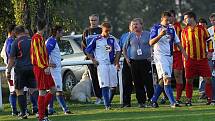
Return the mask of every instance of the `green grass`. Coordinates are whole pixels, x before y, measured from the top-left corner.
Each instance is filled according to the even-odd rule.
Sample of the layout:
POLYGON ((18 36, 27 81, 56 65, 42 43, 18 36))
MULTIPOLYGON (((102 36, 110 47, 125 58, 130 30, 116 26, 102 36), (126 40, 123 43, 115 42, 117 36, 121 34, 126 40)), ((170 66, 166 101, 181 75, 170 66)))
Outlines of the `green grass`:
MULTIPOLYGON (((194 102, 192 107, 186 107, 182 104, 183 107, 178 108, 174 108, 174 109, 169 107, 168 102, 164 105, 160 105, 160 107, 155 109, 153 108, 146 108, 142 109, 138 108, 136 102, 135 95, 132 95, 132 107, 130 108, 120 108, 119 99, 119 95, 115 96, 113 103, 112 110, 106 111, 104 109, 103 105, 86 104, 75 102, 69 102, 69 107, 74 114, 68 115, 64 115, 62 111, 59 107, 55 101, 55 106, 57 111, 57 115, 50 116, 51 121, 215 121, 215 106, 206 106, 205 104, 206 100, 200 100, 199 101, 197 92, 194 93, 194 98, 193 100, 194 102)), ((14 121, 18 121, 18 119, 19 118, 10 116, 10 109, 9 104, 5 104, 4 107, 4 111, 0 113, 0 120, 14 121)), ((29 119, 23 121, 37 121, 37 120, 34 116, 30 116, 29 119)), ((181 100, 184 101, 184 98, 181 100)))

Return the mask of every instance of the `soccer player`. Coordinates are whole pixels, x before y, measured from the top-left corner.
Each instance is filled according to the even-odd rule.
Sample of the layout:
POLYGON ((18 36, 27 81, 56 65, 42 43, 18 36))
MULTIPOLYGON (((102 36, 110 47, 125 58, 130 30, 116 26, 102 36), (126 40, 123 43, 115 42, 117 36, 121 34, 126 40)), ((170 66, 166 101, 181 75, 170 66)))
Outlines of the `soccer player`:
MULTIPOLYGON (((57 40, 59 40, 62 35, 63 31, 63 28, 61 26, 57 25, 51 29, 51 37, 48 38, 46 42, 46 47, 48 52, 49 58, 49 63, 55 65, 55 67, 51 67, 50 70, 52 77, 55 83, 55 85, 57 89, 56 96, 57 100, 62 108, 65 114, 71 114, 71 113, 66 104, 63 94, 63 88, 61 72, 61 59, 60 50, 58 45, 57 40)), ((53 111, 53 99, 52 97, 52 101, 50 101, 48 109, 51 114, 53 111), (52 111, 52 112, 50 111, 51 109, 52 111)))
MULTIPOLYGON (((211 39, 213 43, 213 47, 215 48, 215 13, 212 13, 209 18, 210 22, 211 22, 212 26, 208 28, 208 31, 210 35, 210 39, 211 39)), ((213 70, 212 77, 213 75, 212 82, 212 86, 213 90, 212 93, 213 91, 212 103, 211 104, 215 105, 215 71, 213 68, 212 72, 213 70)), ((215 62, 215 52, 214 52, 212 58, 213 66, 214 68, 215 62)))
POLYGON ((203 78, 206 82, 205 88, 205 92, 208 98, 207 104, 211 104, 212 94, 211 74, 210 68, 208 63, 208 59, 207 55, 212 56, 213 49, 212 46, 212 41, 208 41, 209 37, 209 34, 206 28, 201 25, 197 25, 196 19, 196 15, 193 11, 189 11, 184 13, 184 22, 186 26, 182 31, 181 35, 182 43, 183 47, 188 55, 188 59, 185 63, 185 67, 186 87, 186 98, 187 96, 186 106, 192 106, 192 102, 193 82, 194 78, 197 77, 202 76, 203 78), (208 47, 208 51, 206 51, 206 47, 208 47))
MULTIPOLYGON (((13 42, 15 38, 15 34, 14 29, 16 25, 14 24, 10 24, 7 29, 8 33, 8 37, 5 42, 3 48, 1 52, 1 56, 4 60, 4 62, 7 66, 8 65, 8 61, 9 59, 10 53, 12 42, 13 42)), ((11 74, 11 78, 12 79, 8 80, 8 84, 10 93, 9 98, 10 106, 11 104, 12 114, 13 116, 18 115, 18 113, 16 105, 16 98, 17 98, 14 86, 14 70, 12 67, 11 74)))
POLYGON ((153 46, 154 52, 154 59, 157 71, 158 77, 158 78, 160 82, 161 83, 157 84, 155 92, 151 100, 152 104, 152 107, 158 107, 157 101, 162 91, 162 87, 164 83, 164 89, 167 96, 170 102, 170 106, 174 108, 180 106, 178 103, 177 105, 173 95, 173 91, 171 87, 171 76, 172 72, 173 54, 173 44, 175 43, 185 57, 186 59, 187 57, 187 56, 185 52, 180 43, 180 41, 173 26, 169 25, 169 22, 171 15, 169 12, 165 11, 161 14, 161 20, 160 24, 156 24, 151 28, 150 37, 151 38, 149 42, 150 45, 153 46))
POLYGON ((132 33, 131 33, 129 38, 125 43, 123 47, 123 53, 125 58, 128 65, 131 69, 132 79, 134 81, 134 85, 136 90, 136 97, 140 108, 142 108, 146 107, 146 104, 145 104, 147 100, 146 97, 146 92, 149 99, 151 99, 153 95, 154 91, 153 86, 153 82, 151 70, 151 59, 150 61, 151 55, 151 48, 149 44, 150 34, 148 31, 143 31, 143 20, 140 18, 134 18, 131 22, 132 29, 132 33))
MULTIPOLYGON (((173 51, 173 69, 174 75, 176 82, 176 103, 181 103, 180 99, 182 94, 183 88, 183 63, 182 54, 180 50, 177 46, 178 45, 174 44, 173 51)), ((177 35, 178 36, 180 40, 181 34, 182 29, 180 23, 178 22, 177 21, 175 17, 176 17, 176 14, 174 10, 171 10, 169 11, 171 15, 170 20, 170 24, 173 25, 177 35)), ((181 44, 181 41, 180 42, 181 44)))
POLYGON ((27 35, 26 37, 24 26, 17 26, 16 28, 15 26, 15 31, 17 39, 12 43, 11 48, 9 60, 6 71, 7 77, 10 81, 11 75, 11 71, 14 65, 15 77, 15 88, 21 113, 20 116, 21 119, 27 119, 27 102, 26 95, 24 95, 24 87, 30 88, 29 89, 31 94, 32 93, 33 94, 36 89, 36 82, 33 71, 33 65, 31 64, 30 53, 31 40, 27 35))
POLYGON ((111 25, 109 22, 105 22, 101 24, 102 30, 102 31, 101 35, 97 35, 86 48, 85 51, 89 59, 90 58, 93 62, 94 64, 97 68, 98 77, 99 81, 99 84, 102 90, 102 93, 104 101, 105 109, 108 110, 110 109, 111 105, 111 101, 113 97, 113 89, 114 91, 118 83, 117 76, 117 71, 120 67, 119 62, 120 54, 120 50, 121 50, 116 39, 116 38, 109 34, 111 30, 111 25), (93 52, 93 56, 92 54, 93 52))
MULTIPOLYGON (((93 14, 89 16, 89 19, 90 25, 83 33, 82 39, 82 43, 81 45, 83 50, 83 52, 92 40, 93 38, 99 34, 101 34, 102 30, 101 27, 97 26, 99 25, 99 16, 97 14, 93 14)), ((92 79, 93 89, 94 93, 96 97, 96 101, 95 104, 100 104, 102 101, 102 94, 101 90, 99 86, 97 71, 97 69, 94 65, 90 64, 88 66, 87 64, 90 73, 91 81, 92 79)), ((86 57, 87 61, 88 60, 90 59, 86 57)))
POLYGON ((38 107, 39 121, 46 121, 48 120, 47 115, 48 114, 47 107, 52 97, 56 90, 54 81, 53 80, 50 74, 50 67, 54 66, 56 65, 53 65, 49 64, 48 55, 47 49, 45 44, 45 40, 42 35, 43 35, 44 32, 46 27, 46 22, 43 20, 39 20, 37 24, 37 26, 38 32, 33 35, 31 43, 31 61, 33 65, 33 69, 34 73, 37 83, 37 87, 39 91, 38 102, 38 107), (48 92, 46 91, 49 90, 48 92))

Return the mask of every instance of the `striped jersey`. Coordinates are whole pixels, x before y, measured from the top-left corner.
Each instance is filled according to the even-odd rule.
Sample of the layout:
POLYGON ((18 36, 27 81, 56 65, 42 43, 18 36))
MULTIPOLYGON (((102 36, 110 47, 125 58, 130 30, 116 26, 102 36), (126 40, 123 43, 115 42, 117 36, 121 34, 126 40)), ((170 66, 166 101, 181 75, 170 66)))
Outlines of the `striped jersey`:
MULTIPOLYGON (((212 27, 208 28, 208 31, 210 35, 210 40, 212 40, 214 49, 215 47, 215 26, 210 26, 212 27)), ((214 51, 212 60, 215 60, 215 53, 214 51)))
MULTIPOLYGON (((180 23, 179 22, 175 22, 177 23, 173 23, 175 24, 173 25, 177 35, 179 38, 179 39, 181 43, 181 39, 180 36, 181 38, 181 33, 182 29, 180 23)), ((173 52, 177 52, 181 50, 179 49, 174 43, 173 52)))
POLYGON ((48 59, 48 53, 46 47, 44 38, 39 34, 37 33, 33 35, 31 43, 31 61, 33 65, 41 68, 45 68, 48 67, 49 62, 48 59))
POLYGON ((182 30, 181 37, 182 41, 182 45, 188 55, 189 58, 199 60, 207 58, 207 53, 206 49, 208 48, 208 52, 213 52, 213 50, 212 41, 207 41, 208 37, 209 39, 209 34, 206 28, 205 28, 201 25, 197 25, 193 28, 190 27, 192 26, 187 26, 182 30))

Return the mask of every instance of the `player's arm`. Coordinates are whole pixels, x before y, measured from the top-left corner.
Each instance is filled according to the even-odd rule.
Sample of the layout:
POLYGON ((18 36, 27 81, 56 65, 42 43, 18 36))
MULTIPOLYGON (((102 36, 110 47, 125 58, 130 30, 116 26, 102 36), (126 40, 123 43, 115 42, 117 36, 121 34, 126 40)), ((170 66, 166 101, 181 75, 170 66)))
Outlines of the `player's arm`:
POLYGON ((86 44, 86 30, 85 30, 82 35, 82 38, 81 47, 84 53, 86 52, 83 50, 85 50, 87 45, 86 44))
POLYGON ((131 64, 130 65, 130 60, 128 56, 127 49, 128 51, 128 46, 130 46, 130 39, 126 40, 126 41, 123 46, 123 50, 122 48, 124 57, 125 58, 128 65, 130 66, 131 64))
POLYGON ((182 46, 180 42, 179 42, 175 44, 177 45, 176 46, 179 48, 183 55, 186 60, 188 60, 188 56, 186 52, 182 46))
MULTIPOLYGON (((47 53, 48 51, 48 56, 50 56, 52 51, 53 51, 56 45, 56 40, 54 39, 48 39, 46 43, 47 53)), ((54 63, 49 63, 49 67, 51 67, 55 68, 56 66, 56 64, 54 63)))
POLYGON ((121 49, 119 45, 115 39, 115 41, 114 46, 116 51, 114 63, 115 65, 117 70, 121 69, 120 68, 120 64, 119 63, 121 55, 121 49))
POLYGON ((84 50, 87 56, 91 61, 92 59, 93 64, 97 66, 99 64, 97 60, 96 60, 92 54, 95 49, 96 45, 96 44, 95 40, 96 41, 94 38, 88 46, 87 46, 85 50, 84 50))
MULTIPOLYGON (((159 35, 149 40, 149 45, 151 46, 155 44, 166 34, 166 30, 164 29, 163 28, 159 34, 157 34, 159 35)), ((152 29, 152 31, 153 31, 153 30, 152 29)))
POLYGON ((11 77, 11 72, 13 65, 14 67, 15 62, 15 58, 17 54, 17 51, 18 49, 16 45, 16 42, 14 41, 11 46, 10 54, 8 62, 6 69, 6 76, 9 81, 11 77))

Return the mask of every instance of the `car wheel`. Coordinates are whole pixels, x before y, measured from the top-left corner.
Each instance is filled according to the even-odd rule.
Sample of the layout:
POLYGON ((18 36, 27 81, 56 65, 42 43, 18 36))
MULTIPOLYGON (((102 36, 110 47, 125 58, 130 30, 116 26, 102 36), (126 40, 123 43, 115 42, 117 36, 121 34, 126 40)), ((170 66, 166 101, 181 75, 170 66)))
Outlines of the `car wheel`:
POLYGON ((67 71, 69 72, 66 72, 63 78, 63 87, 66 92, 70 92, 71 94, 72 89, 78 82, 75 76, 72 71, 67 71))

